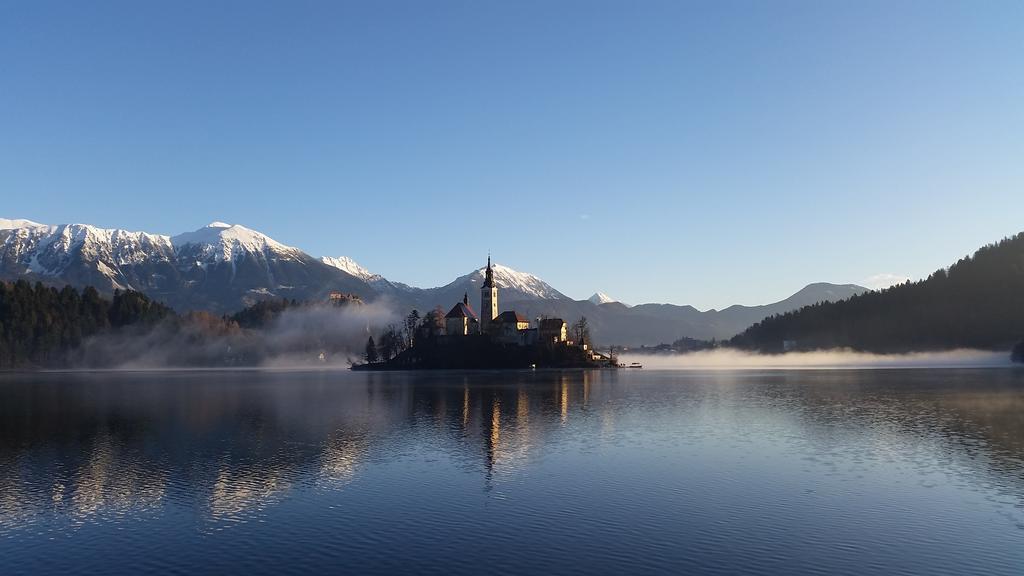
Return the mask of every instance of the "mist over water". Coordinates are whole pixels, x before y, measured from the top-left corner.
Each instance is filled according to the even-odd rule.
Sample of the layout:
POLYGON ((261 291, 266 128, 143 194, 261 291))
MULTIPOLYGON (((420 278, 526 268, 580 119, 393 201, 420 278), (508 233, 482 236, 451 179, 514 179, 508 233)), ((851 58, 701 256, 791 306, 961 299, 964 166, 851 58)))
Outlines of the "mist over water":
POLYGON ((340 306, 322 305, 287 308, 262 329, 227 330, 223 324, 187 317, 179 324, 165 323, 146 329, 134 327, 102 334, 86 340, 77 352, 79 360, 73 365, 80 368, 153 369, 230 366, 276 367, 346 366, 359 359, 371 334, 379 334, 383 327, 399 321, 400 317, 388 302, 374 302, 367 304, 340 306))
POLYGON ((773 355, 730 349, 717 349, 683 354, 666 355, 662 354, 621 354, 620 362, 630 363, 638 362, 646 368, 657 369, 701 370, 710 369, 858 369, 903 368, 965 368, 1008 367, 1012 365, 1009 352, 996 352, 980 350, 964 349, 936 352, 919 352, 903 354, 876 354, 846 350, 795 352, 773 355))

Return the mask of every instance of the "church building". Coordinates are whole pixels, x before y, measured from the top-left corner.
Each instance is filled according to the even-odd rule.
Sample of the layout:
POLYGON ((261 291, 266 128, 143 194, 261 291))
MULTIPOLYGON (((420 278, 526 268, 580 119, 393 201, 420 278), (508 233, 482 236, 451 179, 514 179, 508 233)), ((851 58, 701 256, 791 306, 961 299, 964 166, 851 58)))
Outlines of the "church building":
POLYGON ((462 302, 455 305, 445 317, 445 333, 449 335, 463 335, 478 334, 480 331, 480 321, 476 313, 468 304, 468 294, 465 294, 462 302))
POLYGON ((537 327, 531 328, 530 321, 520 313, 510 310, 499 313, 498 289, 489 255, 481 290, 480 316, 468 304, 468 295, 464 295, 463 301, 455 305, 445 317, 445 333, 450 336, 460 336, 478 334, 484 334, 499 342, 520 345, 533 345, 540 343, 551 345, 566 344, 566 323, 560 319, 549 319, 539 320, 537 327))

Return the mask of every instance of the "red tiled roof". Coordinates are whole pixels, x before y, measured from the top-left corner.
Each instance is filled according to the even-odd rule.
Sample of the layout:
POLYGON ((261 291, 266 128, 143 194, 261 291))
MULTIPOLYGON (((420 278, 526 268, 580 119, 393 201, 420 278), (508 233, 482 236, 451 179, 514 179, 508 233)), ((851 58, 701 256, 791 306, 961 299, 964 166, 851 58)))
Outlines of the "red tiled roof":
POLYGON ((506 311, 499 314, 493 321, 496 323, 513 323, 522 322, 527 323, 530 321, 522 315, 514 311, 506 311))
POLYGON ((468 305, 459 301, 444 318, 463 318, 478 319, 477 313, 468 305))

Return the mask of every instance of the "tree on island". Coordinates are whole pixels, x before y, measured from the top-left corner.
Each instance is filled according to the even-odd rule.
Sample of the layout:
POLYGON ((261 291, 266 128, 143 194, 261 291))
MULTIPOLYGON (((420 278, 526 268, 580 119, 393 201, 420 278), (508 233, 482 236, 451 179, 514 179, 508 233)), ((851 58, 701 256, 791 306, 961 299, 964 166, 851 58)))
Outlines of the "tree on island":
POLYGON ((368 340, 366 345, 364 357, 367 363, 375 363, 379 360, 379 356, 375 341, 371 335, 368 340))
POLYGON ((443 310, 440 306, 436 306, 434 309, 426 313, 423 318, 421 323, 417 329, 417 337, 423 339, 430 339, 435 338, 444 334, 445 322, 445 314, 443 310))
POLYGON ((592 343, 590 333, 588 320, 585 316, 581 316, 572 326, 571 328, 574 341, 578 344, 592 343))
POLYGON ((405 319, 404 331, 405 335, 405 347, 408 348, 413 346, 415 338, 416 329, 420 322, 420 316, 418 310, 413 309, 405 319))
POLYGON ((394 324, 390 324, 381 336, 379 349, 382 360, 387 361, 392 359, 404 350, 405 339, 402 334, 402 330, 394 324))

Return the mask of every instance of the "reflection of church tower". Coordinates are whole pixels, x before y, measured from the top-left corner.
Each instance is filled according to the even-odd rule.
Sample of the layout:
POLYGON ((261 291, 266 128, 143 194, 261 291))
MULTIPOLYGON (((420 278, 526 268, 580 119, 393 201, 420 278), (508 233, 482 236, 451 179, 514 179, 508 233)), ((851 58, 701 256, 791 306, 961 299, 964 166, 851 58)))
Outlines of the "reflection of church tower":
POLYGON ((481 289, 481 305, 480 312, 481 332, 488 333, 492 320, 498 316, 498 290, 493 278, 493 272, 491 264, 490 256, 488 256, 488 263, 485 274, 485 279, 481 289))

